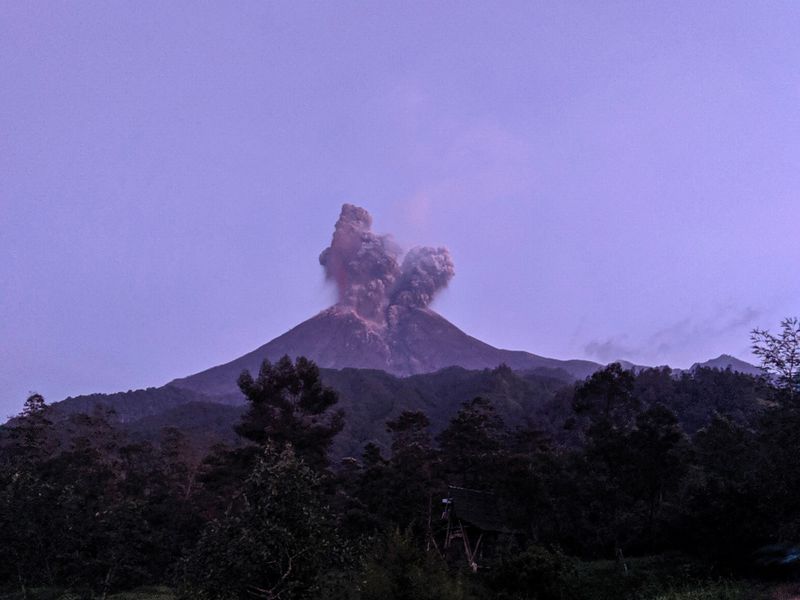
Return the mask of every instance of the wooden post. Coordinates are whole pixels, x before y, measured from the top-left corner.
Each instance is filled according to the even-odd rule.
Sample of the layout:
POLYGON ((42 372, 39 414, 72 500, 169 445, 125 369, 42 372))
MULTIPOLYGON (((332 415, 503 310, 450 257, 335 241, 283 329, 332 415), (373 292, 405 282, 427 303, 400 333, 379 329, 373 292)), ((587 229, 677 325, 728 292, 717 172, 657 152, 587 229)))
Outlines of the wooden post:
POLYGON ((478 566, 475 560, 475 554, 482 538, 482 534, 480 535, 474 551, 470 548, 469 539, 461 521, 459 521, 459 526, 463 540, 466 555, 469 566, 473 573, 477 573, 478 566))
POLYGON ((429 552, 430 550, 432 535, 432 493, 429 494, 428 518, 427 522, 426 543, 426 552, 429 552))
POLYGON ((447 521, 445 541, 444 547, 445 549, 449 548, 451 540, 451 514, 450 505, 448 505, 447 510, 447 521))

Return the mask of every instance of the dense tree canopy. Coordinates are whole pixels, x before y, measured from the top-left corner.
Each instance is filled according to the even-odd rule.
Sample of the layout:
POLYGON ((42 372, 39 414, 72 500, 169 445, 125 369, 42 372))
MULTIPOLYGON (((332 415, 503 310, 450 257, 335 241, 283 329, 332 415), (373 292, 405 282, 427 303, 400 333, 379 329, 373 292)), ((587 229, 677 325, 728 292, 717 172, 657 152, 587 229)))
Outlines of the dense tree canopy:
POLYGON ((788 548, 800 541, 800 509, 795 496, 800 484, 800 414, 781 380, 767 381, 730 371, 703 369, 678 374, 663 368, 633 373, 614 363, 583 381, 565 386, 527 420, 505 421, 495 407, 498 390, 522 380, 504 368, 486 373, 487 396, 465 398, 445 426, 435 430, 424 410, 399 411, 385 423, 390 443, 368 442, 361 456, 331 464, 329 450, 345 419, 336 409, 337 393, 323 385, 312 361, 284 358, 274 364, 265 361, 256 378, 245 372, 238 380, 248 406, 236 430, 241 442, 201 450, 184 431, 168 427, 152 442, 122 429, 113 412, 101 410, 55 422, 42 396, 31 395, 22 413, 0 431, 0 588, 29 597, 43 586, 96 597, 143 585, 170 584, 188 598, 336 598, 573 599, 645 598, 635 556, 680 557, 699 574, 751 573, 758 548, 788 548), (471 509, 485 528, 480 559, 461 555, 478 539, 465 534, 446 546, 444 536, 460 525, 447 517, 453 490, 479 500, 471 509), (598 578, 586 569, 589 564, 611 569, 598 578))

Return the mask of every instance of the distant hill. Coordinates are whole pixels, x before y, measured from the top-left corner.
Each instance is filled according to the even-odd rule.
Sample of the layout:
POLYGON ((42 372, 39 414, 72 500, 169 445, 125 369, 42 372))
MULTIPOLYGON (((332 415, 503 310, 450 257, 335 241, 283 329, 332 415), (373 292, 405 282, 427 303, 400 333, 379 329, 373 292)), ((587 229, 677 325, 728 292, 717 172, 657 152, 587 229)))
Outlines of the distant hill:
POLYGON ((758 367, 747 362, 727 354, 723 354, 718 357, 701 363, 696 363, 692 365, 691 370, 698 368, 709 368, 723 370, 729 369, 733 371, 750 375, 758 376, 763 374, 762 370, 758 367))

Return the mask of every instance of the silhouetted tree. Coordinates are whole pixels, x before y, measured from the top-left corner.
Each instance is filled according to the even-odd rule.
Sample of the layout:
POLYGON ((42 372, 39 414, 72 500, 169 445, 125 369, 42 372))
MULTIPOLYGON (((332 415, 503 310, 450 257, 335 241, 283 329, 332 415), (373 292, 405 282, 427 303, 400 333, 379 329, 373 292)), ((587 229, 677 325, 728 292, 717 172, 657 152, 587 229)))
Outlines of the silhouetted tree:
POLYGON ((588 417, 594 424, 603 421, 615 427, 626 427, 631 424, 640 405, 639 401, 633 394, 635 376, 632 371, 624 370, 619 363, 612 363, 605 368, 592 374, 587 380, 578 386, 575 392, 573 402, 573 409, 577 415, 588 417))
POLYGON ((389 469, 385 494, 389 520, 405 529, 413 525, 417 527, 417 531, 422 531, 422 524, 426 522, 433 488, 433 481, 436 458, 428 428, 430 424, 427 417, 421 412, 413 411, 404 411, 396 419, 386 422, 387 430, 392 436, 391 450, 392 454, 388 462, 389 469))
POLYGON ((248 410, 235 430, 242 437, 263 446, 270 441, 280 447, 291 443, 296 454, 312 468, 323 469, 328 465, 327 453, 334 438, 344 425, 343 413, 329 411, 338 401, 337 393, 331 388, 323 385, 318 368, 315 363, 301 356, 293 364, 289 356, 284 356, 274 365, 268 360, 264 361, 255 380, 248 371, 243 371, 237 383, 249 402, 248 410))
POLYGON ((692 441, 694 464, 681 499, 680 509, 684 515, 685 525, 676 531, 674 539, 677 544, 724 562, 740 561, 752 551, 760 538, 766 534, 762 517, 762 495, 770 493, 759 484, 760 472, 758 439, 754 433, 723 415, 715 415, 710 423, 696 433, 692 441))
POLYGON ((751 332, 752 352, 761 358, 762 369, 773 377, 776 384, 787 392, 790 402, 794 401, 796 396, 800 391, 800 319, 796 318, 786 318, 781 321, 781 331, 780 335, 775 335, 766 330, 755 329, 751 332))
POLYGON ((15 423, 8 428, 10 442, 9 449, 16 459, 34 462, 42 461, 54 451, 58 444, 54 434, 53 425, 47 415, 48 406, 43 396, 35 392, 26 399, 21 413, 15 418, 15 423))
POLYGON ((368 443, 364 449, 361 462, 355 474, 349 479, 346 492, 349 496, 346 506, 346 520, 347 526, 356 531, 358 535, 364 533, 370 534, 388 526, 392 523, 390 488, 392 481, 389 463, 382 455, 379 448, 373 443, 368 443))
POLYGON ((642 504, 645 515, 645 534, 650 552, 656 548, 656 529, 666 498, 677 490, 684 475, 688 468, 688 440, 678 424, 677 417, 668 409, 660 404, 656 404, 637 416, 635 429, 627 436, 629 456, 627 484, 631 495, 642 504))
POLYGON ((442 454, 442 469, 448 483, 463 486, 481 489, 493 488, 504 448, 505 428, 503 421, 495 412, 491 402, 485 398, 477 397, 470 401, 463 403, 461 409, 437 438, 442 454))

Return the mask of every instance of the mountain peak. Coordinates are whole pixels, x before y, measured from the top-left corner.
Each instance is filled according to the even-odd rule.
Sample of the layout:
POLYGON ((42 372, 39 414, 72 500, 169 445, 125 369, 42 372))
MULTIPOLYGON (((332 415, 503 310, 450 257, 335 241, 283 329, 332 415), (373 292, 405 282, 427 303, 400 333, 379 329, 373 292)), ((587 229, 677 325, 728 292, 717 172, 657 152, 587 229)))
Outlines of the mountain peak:
POLYGON ((701 363, 696 363, 692 365, 691 370, 699 368, 709 368, 723 370, 730 368, 733 371, 756 376, 762 374, 762 370, 758 367, 750 363, 728 354, 721 354, 719 357, 711 359, 701 363))

